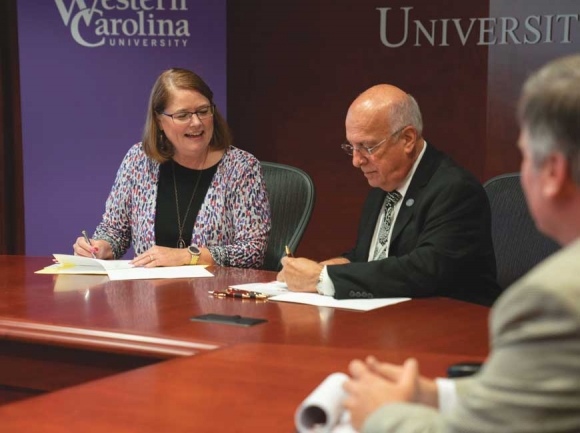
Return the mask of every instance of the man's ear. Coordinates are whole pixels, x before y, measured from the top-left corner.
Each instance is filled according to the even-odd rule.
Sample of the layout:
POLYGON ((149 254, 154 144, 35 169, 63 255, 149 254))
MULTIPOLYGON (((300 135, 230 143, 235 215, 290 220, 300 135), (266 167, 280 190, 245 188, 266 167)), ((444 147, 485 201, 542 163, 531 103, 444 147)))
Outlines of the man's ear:
POLYGON ((406 126, 401 132, 400 139, 405 140, 404 148, 406 153, 409 154, 415 152, 417 144, 419 138, 416 129, 412 126, 406 126))
POLYGON ((560 152, 553 152, 545 159, 542 165, 542 178, 543 184, 542 191, 545 197, 556 198, 564 193, 567 184, 570 179, 569 164, 567 158, 560 152))

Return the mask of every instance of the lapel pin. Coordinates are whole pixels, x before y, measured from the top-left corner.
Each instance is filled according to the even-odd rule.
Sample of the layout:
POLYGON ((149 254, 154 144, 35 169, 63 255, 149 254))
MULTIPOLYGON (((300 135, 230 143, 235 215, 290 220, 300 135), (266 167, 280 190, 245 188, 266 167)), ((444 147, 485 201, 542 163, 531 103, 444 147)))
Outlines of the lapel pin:
POLYGON ((409 207, 413 206, 414 202, 414 199, 411 198, 406 201, 406 206, 409 207))

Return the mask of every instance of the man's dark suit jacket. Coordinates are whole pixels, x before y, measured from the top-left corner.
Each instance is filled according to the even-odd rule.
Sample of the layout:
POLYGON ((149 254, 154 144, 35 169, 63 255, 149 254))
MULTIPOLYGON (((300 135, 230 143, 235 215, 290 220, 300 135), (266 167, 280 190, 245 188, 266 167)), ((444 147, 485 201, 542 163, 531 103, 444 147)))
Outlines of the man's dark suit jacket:
POLYGON ((386 192, 378 188, 372 189, 364 205, 359 225, 356 247, 344 255, 352 263, 328 266, 328 273, 335 287, 335 299, 375 297, 413 297, 444 296, 490 306, 499 295, 501 290, 496 281, 496 267, 491 234, 491 212, 486 193, 480 183, 474 176, 429 144, 407 190, 393 228, 388 257, 384 259, 368 262, 369 251, 377 220, 384 202, 386 192))

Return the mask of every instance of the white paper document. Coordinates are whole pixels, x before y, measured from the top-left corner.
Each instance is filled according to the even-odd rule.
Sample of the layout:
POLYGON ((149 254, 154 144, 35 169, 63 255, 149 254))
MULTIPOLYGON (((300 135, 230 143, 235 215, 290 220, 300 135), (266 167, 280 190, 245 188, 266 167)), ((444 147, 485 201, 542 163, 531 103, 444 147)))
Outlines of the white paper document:
POLYGON ((299 433, 314 432, 320 433, 324 432, 343 433, 357 433, 350 424, 350 413, 346 411, 342 405, 342 401, 346 398, 347 394, 342 387, 343 383, 349 378, 345 373, 333 373, 324 380, 298 407, 295 413, 295 425, 299 433))
POLYGON ((79 267, 72 265, 63 265, 57 263, 46 267, 34 272, 37 274, 59 274, 70 275, 107 275, 106 270, 100 266, 85 266, 79 267))
POLYGON ((110 280, 126 280, 149 279, 175 279, 184 278, 207 277, 213 277, 213 274, 206 270, 204 266, 180 266, 176 267, 161 267, 151 268, 135 267, 128 269, 113 269, 107 270, 110 280))
POLYGON ((275 281, 265 283, 254 283, 234 285, 230 286, 235 289, 244 290, 250 292, 260 293, 268 296, 270 301, 275 301, 299 303, 317 306, 329 307, 363 311, 367 311, 399 303, 410 300, 410 298, 389 298, 367 299, 353 299, 337 300, 332 297, 311 293, 293 292, 288 290, 286 283, 275 281))
POLYGON ((362 311, 368 311, 403 302, 410 300, 410 298, 384 298, 362 299, 348 299, 338 300, 332 297, 311 293, 290 292, 268 298, 272 301, 292 302, 312 305, 362 311))
POLYGON ((136 267, 130 264, 130 260, 103 260, 71 255, 53 254, 55 258, 59 263, 40 270, 36 273, 63 274, 86 274, 108 275, 110 280, 165 279, 189 278, 200 277, 213 277, 213 274, 206 270, 204 266, 187 266, 165 267, 148 268, 136 267))
POLYGON ((254 283, 233 285, 229 287, 236 289, 251 292, 257 292, 269 296, 273 296, 283 294, 289 292, 286 283, 283 282, 274 281, 266 283, 254 283))

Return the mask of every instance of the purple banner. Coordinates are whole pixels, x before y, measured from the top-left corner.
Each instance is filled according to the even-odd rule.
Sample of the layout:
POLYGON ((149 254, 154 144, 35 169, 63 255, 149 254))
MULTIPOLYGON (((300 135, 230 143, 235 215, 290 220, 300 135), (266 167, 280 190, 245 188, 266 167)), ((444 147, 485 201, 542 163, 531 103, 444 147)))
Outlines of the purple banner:
POLYGON ((18 2, 18 13, 25 190, 26 255, 49 255, 53 253, 71 253, 73 243, 83 229, 91 234, 101 218, 106 200, 117 170, 126 151, 141 138, 150 89, 159 74, 170 67, 181 67, 193 70, 203 77, 213 90, 215 101, 222 112, 226 114, 226 0, 27 0, 18 2))

